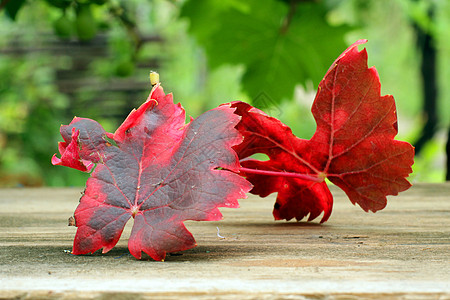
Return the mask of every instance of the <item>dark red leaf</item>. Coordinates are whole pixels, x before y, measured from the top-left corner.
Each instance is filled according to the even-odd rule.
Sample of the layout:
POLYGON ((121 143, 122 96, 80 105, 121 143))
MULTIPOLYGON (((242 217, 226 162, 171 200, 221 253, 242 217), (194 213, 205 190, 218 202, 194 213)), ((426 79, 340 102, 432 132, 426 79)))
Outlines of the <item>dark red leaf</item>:
POLYGON ((238 172, 240 166, 236 154, 231 147, 241 142, 242 137, 235 128, 240 119, 230 106, 222 106, 207 112, 186 125, 184 111, 180 104, 174 106, 171 94, 165 95, 161 87, 156 87, 143 105, 132 112, 114 134, 108 133, 95 121, 76 117, 70 125, 62 126, 61 133, 65 142, 60 143, 61 159, 53 158, 53 163, 88 171, 92 163, 98 164, 87 182, 86 190, 75 212, 77 231, 74 242, 73 254, 91 253, 103 248, 103 253, 107 252, 116 245, 128 220, 133 217, 134 223, 129 241, 129 249, 132 255, 139 259, 142 250, 156 260, 163 260, 167 252, 174 252, 189 249, 196 245, 194 238, 182 223, 186 220, 218 220, 223 217, 217 207, 238 207, 237 199, 245 196, 252 186, 245 179, 232 172, 238 172))
POLYGON ((324 213, 321 222, 325 222, 331 214, 332 206, 332 197, 323 179, 327 178, 345 191, 352 203, 357 203, 366 211, 370 210, 374 212, 386 207, 386 195, 394 195, 409 188, 411 184, 405 179, 412 171, 414 149, 409 143, 393 140, 397 133, 397 122, 395 104, 392 96, 380 96, 380 82, 375 68, 367 68, 367 54, 365 49, 359 52, 357 46, 365 42, 361 40, 349 47, 332 65, 319 86, 312 110, 317 126, 314 136, 310 140, 298 139, 286 125, 243 102, 235 102, 231 105, 237 108, 236 113, 243 117, 237 128, 244 136, 244 143, 234 147, 241 159, 242 173, 255 186, 251 192, 264 197, 274 192, 279 192, 273 213, 276 219, 301 219, 309 214, 309 221, 324 213), (282 176, 268 176, 264 174, 255 174, 251 169, 302 174, 310 176, 312 180, 282 176), (266 153, 270 158, 267 162, 247 158, 256 153, 266 153))
POLYGON ((52 158, 52 165, 61 165, 66 166, 86 172, 90 171, 94 166, 94 164, 88 161, 84 160, 80 158, 79 139, 79 131, 72 127, 72 131, 71 135, 64 134, 67 132, 60 131, 63 135, 65 142, 59 142, 59 151, 61 154, 61 159, 57 158, 56 153, 52 158))

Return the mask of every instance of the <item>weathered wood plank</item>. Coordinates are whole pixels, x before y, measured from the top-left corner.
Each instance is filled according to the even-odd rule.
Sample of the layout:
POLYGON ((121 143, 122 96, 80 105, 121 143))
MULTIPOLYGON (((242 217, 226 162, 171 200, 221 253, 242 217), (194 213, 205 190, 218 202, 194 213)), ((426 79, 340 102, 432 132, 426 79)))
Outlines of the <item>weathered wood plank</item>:
POLYGON ((138 295, 143 298, 237 298, 244 299, 292 297, 343 299, 350 297, 408 299, 450 299, 450 183, 444 184, 419 184, 399 196, 390 198, 388 206, 382 211, 368 214, 351 204, 344 194, 336 189, 332 189, 336 203, 330 220, 324 224, 300 222, 275 222, 270 214, 274 199, 253 197, 241 201, 241 209, 222 209, 225 220, 218 222, 185 222, 197 240, 198 247, 177 255, 168 256, 165 262, 155 262, 151 260, 138 261, 128 254, 126 241, 130 228, 128 224, 124 237, 110 253, 78 256, 68 254, 76 228, 67 226, 67 220, 77 205, 82 188, 62 189, 0 189, 0 297, 49 298, 101 298, 117 292, 121 299, 138 295))

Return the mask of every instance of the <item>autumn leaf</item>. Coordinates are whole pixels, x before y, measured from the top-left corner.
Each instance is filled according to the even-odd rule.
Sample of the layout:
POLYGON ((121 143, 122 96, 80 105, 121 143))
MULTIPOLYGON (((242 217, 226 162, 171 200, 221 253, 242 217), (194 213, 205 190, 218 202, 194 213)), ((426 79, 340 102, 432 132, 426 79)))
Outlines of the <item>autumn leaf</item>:
POLYGON ((243 198, 252 187, 245 179, 235 173, 239 171, 239 162, 236 154, 231 147, 242 142, 242 135, 234 128, 240 119, 230 106, 222 106, 207 112, 185 125, 185 113, 180 104, 174 105, 171 94, 165 95, 161 86, 156 86, 145 103, 131 113, 114 134, 106 132, 97 121, 76 117, 70 124, 60 127, 64 142, 60 143, 61 158, 53 157, 52 163, 87 171, 94 169, 86 185, 86 189, 74 214, 77 230, 73 247, 73 255, 92 253, 102 248, 104 254, 116 245, 128 220, 133 216, 134 222, 128 246, 132 256, 140 259, 143 251, 156 260, 164 260, 166 253, 186 250, 196 246, 194 238, 184 225, 185 220, 208 221, 218 220, 223 217, 217 207, 238 207, 237 198, 243 198))
POLYGON ((409 143, 395 140, 397 132, 397 120, 394 98, 390 95, 380 97, 380 82, 376 69, 367 67, 367 50, 358 51, 357 46, 367 41, 361 39, 344 51, 332 65, 321 82, 312 108, 312 112, 317 124, 316 132, 310 140, 300 139, 293 134, 290 128, 277 119, 268 116, 261 111, 243 102, 235 102, 231 105, 237 108, 236 113, 243 118, 236 128, 244 135, 244 142, 235 147, 241 161, 241 172, 254 186, 251 192, 263 197, 278 191, 273 213, 275 218, 288 220, 294 218, 300 220, 309 214, 308 220, 313 220, 323 212, 322 223, 328 219, 332 210, 332 196, 324 180, 326 178, 344 190, 353 204, 357 203, 366 211, 377 211, 383 209, 387 204, 386 195, 395 195, 409 188, 411 184, 405 179, 412 171, 414 149, 409 143), (256 153, 264 153, 270 158, 267 162, 249 158, 256 153))

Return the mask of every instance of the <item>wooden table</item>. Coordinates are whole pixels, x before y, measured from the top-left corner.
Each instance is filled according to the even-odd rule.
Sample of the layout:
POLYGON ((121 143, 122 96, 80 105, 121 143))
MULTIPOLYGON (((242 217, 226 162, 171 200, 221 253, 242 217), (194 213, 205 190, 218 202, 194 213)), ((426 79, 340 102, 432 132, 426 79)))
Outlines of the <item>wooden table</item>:
POLYGON ((383 297, 398 299, 450 299, 450 183, 442 184, 419 184, 398 196, 389 198, 387 208, 375 214, 363 212, 359 207, 353 206, 344 194, 336 188, 332 189, 335 199, 334 211, 328 222, 322 225, 317 223, 274 221, 271 214, 274 198, 250 197, 241 201, 241 209, 221 209, 225 220, 218 222, 186 222, 187 227, 195 236, 198 246, 179 255, 169 255, 164 263, 150 260, 138 261, 128 254, 127 244, 130 228, 129 223, 119 244, 110 253, 81 256, 74 256, 69 253, 76 228, 67 226, 67 220, 72 214, 78 202, 82 188, 50 189, 0 189, 0 298, 85 299, 108 299, 114 293, 117 299, 147 298, 184 299, 188 298, 205 299, 272 299, 287 298, 342 299, 362 297, 372 299, 383 297))

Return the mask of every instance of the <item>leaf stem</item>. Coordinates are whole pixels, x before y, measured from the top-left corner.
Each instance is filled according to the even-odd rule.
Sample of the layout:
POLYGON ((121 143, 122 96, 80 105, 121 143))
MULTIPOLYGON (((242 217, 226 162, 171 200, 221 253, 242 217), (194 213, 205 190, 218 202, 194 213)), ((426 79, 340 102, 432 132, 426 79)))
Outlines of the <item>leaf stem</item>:
POLYGON ((285 17, 282 22, 282 25, 280 29, 280 33, 281 35, 285 35, 287 32, 297 9, 298 0, 291 0, 289 4, 289 9, 288 13, 285 17))
POLYGON ((324 181, 324 178, 319 176, 319 177, 304 174, 289 172, 280 172, 274 171, 260 170, 248 168, 241 167, 239 170, 246 173, 263 175, 270 176, 275 176, 288 177, 301 179, 320 183, 324 181))

